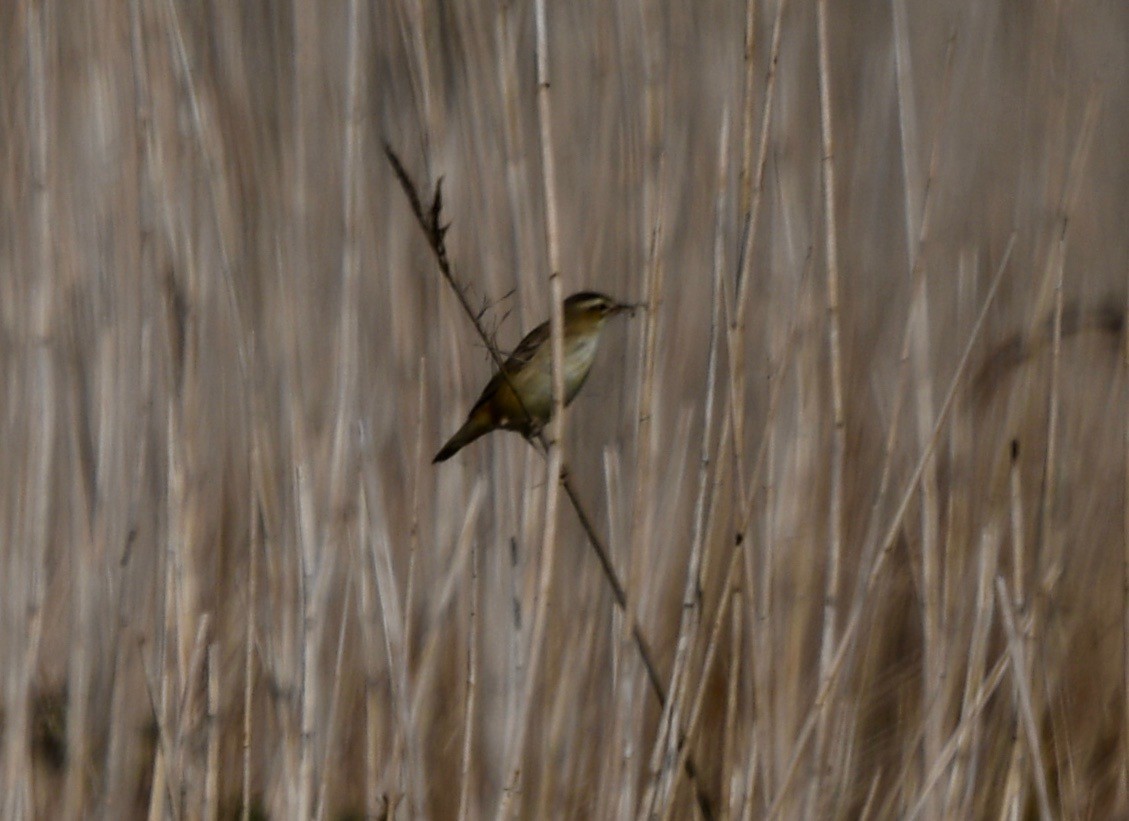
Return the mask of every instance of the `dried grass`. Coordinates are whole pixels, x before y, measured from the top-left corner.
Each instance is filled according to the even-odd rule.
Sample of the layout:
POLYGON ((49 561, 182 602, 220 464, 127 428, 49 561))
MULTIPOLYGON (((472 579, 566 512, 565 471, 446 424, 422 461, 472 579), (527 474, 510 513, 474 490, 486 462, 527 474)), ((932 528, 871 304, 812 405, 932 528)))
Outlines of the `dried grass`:
POLYGON ((79 4, 26 0, 0 5, 0 432, 0 814, 4 817, 694 817, 704 792, 719 818, 1129 816, 1129 387, 1127 379, 1129 108, 1113 90, 1129 85, 1128 9, 1092 1, 1017 9, 1000 3, 563 2, 515 3, 192 4, 177 0, 79 4), (494 433, 437 468, 426 457, 459 419, 493 365, 435 264, 380 146, 387 139, 428 192, 442 176, 451 274, 503 349, 549 313, 550 293, 592 288, 648 306, 647 316, 609 326, 594 371, 546 462, 516 436, 494 433), (554 481, 567 462, 563 505, 554 481))

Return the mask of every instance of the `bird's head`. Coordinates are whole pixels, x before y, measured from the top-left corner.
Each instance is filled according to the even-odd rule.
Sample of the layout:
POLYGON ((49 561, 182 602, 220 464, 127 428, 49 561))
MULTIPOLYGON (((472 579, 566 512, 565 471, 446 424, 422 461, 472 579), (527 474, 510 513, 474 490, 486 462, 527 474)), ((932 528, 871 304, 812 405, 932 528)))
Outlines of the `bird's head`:
POLYGON ((594 323, 599 327, 608 318, 624 312, 633 313, 637 306, 631 304, 621 303, 607 296, 597 292, 585 291, 571 295, 564 301, 564 315, 566 324, 589 323, 594 323))

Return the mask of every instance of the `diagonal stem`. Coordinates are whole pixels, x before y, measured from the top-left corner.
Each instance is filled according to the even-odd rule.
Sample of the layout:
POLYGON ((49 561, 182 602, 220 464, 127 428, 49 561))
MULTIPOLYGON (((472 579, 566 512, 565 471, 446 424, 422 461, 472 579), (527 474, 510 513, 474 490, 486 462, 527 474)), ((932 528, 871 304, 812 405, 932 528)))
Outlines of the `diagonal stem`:
MULTIPOLYGON (((471 306, 451 267, 445 244, 445 236, 448 226, 441 223, 442 198, 440 181, 437 185, 432 203, 426 209, 412 181, 399 158, 389 144, 385 142, 384 149, 416 219, 424 233, 442 274, 454 292, 462 308, 502 374, 506 377, 501 352, 482 326, 479 316, 471 306)), ((560 480, 600 564, 612 592, 616 605, 626 614, 627 597, 625 589, 611 560, 610 553, 598 534, 571 480, 566 466, 561 470, 560 480)), ((637 648, 652 688, 660 705, 665 705, 666 697, 665 686, 658 674, 653 657, 639 625, 633 621, 632 630, 637 648)), ((520 393, 516 390, 512 392, 520 403, 520 393)), ((544 453, 544 448, 538 448, 539 452, 544 453)))
MULTIPOLYGON (((449 226, 442 223, 442 177, 437 183, 432 201, 426 207, 399 157, 389 143, 384 141, 384 150, 413 213, 428 242, 441 274, 453 291, 460 305, 500 372, 509 381, 503 366, 504 360, 497 346, 482 326, 480 316, 472 307, 451 266, 444 239, 449 226)), ((641 627, 628 608, 626 591, 611 560, 610 553, 596 530, 571 481, 567 466, 562 464, 559 480, 598 559, 616 605, 630 622, 632 638, 660 708, 665 707, 667 699, 666 687, 658 672, 652 652, 641 627)), ((696 780, 696 769, 692 758, 688 757, 684 761, 687 774, 694 783, 698 807, 707 819, 712 817, 710 800, 696 780)), ((547 453, 544 438, 540 431, 530 441, 543 456, 547 453)), ((519 392, 514 389, 513 393, 521 402, 519 392)))

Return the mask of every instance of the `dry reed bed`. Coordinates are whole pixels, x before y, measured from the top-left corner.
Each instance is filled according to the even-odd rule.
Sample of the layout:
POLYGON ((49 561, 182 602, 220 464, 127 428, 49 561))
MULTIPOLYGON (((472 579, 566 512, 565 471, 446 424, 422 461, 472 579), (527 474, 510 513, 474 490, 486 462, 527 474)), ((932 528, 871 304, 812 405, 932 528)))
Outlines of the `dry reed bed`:
POLYGON ((71 4, 28 0, 0 5, 0 370, 4 378, 0 572, 0 809, 4 817, 169 816, 691 817, 701 791, 721 817, 1112 817, 1129 814, 1129 523, 1126 408, 1129 134, 1127 12, 1114 4, 860 3, 507 3, 190 4, 172 0, 71 4), (428 460, 489 374, 490 359, 438 271, 380 148, 387 138, 427 193, 442 175, 450 260, 473 308, 504 349, 549 312, 550 296, 591 286, 648 308, 609 329, 592 377, 544 459, 513 435, 491 435, 439 468, 428 460), (561 463, 628 592, 622 613, 555 476, 561 463), (654 651, 665 699, 660 703, 639 660, 634 624, 654 651))

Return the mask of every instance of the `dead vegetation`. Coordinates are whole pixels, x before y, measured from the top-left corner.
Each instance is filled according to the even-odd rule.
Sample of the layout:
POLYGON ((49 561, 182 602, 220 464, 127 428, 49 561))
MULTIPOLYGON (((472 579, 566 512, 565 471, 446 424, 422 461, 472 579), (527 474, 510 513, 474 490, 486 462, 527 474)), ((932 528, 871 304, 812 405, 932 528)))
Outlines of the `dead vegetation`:
POLYGON ((717 818, 1121 817, 1129 814, 1129 420, 1126 377, 1129 145, 1127 11, 1117 4, 893 3, 550 3, 540 31, 532 3, 222 3, 22 1, 0 4, 0 431, 0 814, 4 817, 693 817, 706 798, 717 818), (504 349, 549 313, 550 292, 595 288, 648 308, 608 330, 594 370, 547 459, 513 434, 491 434, 437 469, 428 459, 491 370, 491 357, 441 273, 383 151, 387 140, 427 196, 442 176, 448 265, 469 309, 504 349), (588 545, 606 546, 622 597, 588 545), (640 647, 652 653, 659 687, 641 662, 640 647))

